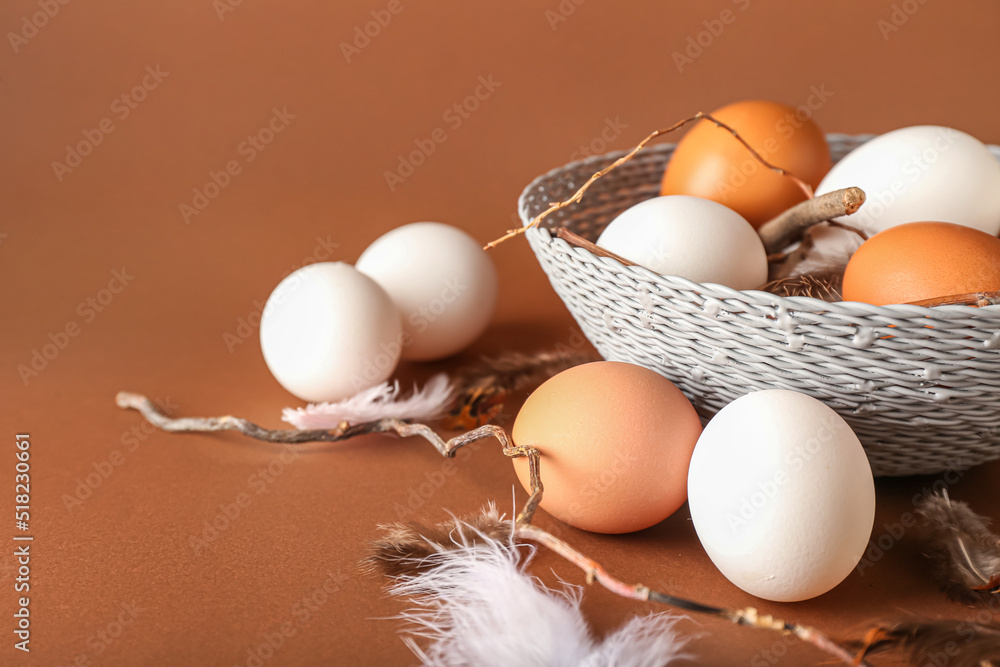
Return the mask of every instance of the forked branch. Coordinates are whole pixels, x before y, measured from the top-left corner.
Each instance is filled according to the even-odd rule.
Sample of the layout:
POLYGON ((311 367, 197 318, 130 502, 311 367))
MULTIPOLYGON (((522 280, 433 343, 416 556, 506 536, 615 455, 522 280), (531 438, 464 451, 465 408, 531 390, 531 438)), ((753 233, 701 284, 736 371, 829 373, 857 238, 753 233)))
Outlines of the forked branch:
POLYGON ((125 391, 117 393, 116 402, 120 408, 138 410, 153 426, 169 432, 213 432, 231 430, 264 442, 288 444, 300 444, 308 442, 337 442, 365 434, 393 432, 401 437, 420 436, 430 442, 441 455, 450 458, 462 447, 477 441, 493 437, 499 441, 506 456, 513 458, 528 457, 531 493, 515 522, 515 537, 544 545, 581 569, 585 573, 588 584, 596 581, 610 591, 624 597, 643 601, 650 600, 696 613, 714 616, 734 623, 793 635, 849 665, 865 665, 862 660, 815 629, 776 619, 769 615, 760 615, 755 608, 728 609, 706 605, 652 590, 641 584, 627 584, 614 577, 601 565, 562 540, 531 523, 544 491, 540 473, 540 453, 536 448, 518 446, 512 443, 502 427, 494 425, 484 425, 446 441, 428 426, 391 418, 351 425, 346 422, 331 430, 270 430, 244 419, 231 416, 204 418, 170 418, 145 396, 125 391))
POLYGON ((699 112, 694 115, 678 122, 667 128, 654 131, 647 136, 626 154, 592 175, 568 200, 553 202, 527 225, 507 231, 505 235, 484 245, 484 249, 488 250, 511 238, 516 236, 531 228, 536 227, 547 217, 556 211, 579 201, 592 184, 613 170, 629 161, 643 148, 655 138, 668 134, 694 121, 705 120, 728 132, 745 147, 756 160, 769 169, 791 179, 804 193, 809 200, 813 197, 813 190, 809 185, 787 170, 773 164, 767 160, 740 135, 734 128, 706 113, 699 112))

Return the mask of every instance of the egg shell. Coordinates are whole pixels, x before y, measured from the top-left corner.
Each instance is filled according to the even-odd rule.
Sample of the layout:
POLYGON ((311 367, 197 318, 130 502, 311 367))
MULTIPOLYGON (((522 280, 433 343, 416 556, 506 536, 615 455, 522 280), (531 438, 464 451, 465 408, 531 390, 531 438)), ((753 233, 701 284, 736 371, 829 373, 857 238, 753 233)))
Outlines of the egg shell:
POLYGON ((742 396, 723 408, 706 426, 693 452, 688 479, 689 508, 698 537, 714 564, 735 585, 756 597, 783 602, 809 599, 831 590, 851 573, 867 548, 874 522, 875 498, 872 472, 862 446, 848 424, 830 408, 808 395, 786 390, 765 390, 742 396))
POLYGON ((892 227, 871 237, 852 255, 844 274, 842 293, 844 301, 857 301, 878 305, 897 304, 953 295, 1000 290, 1000 239, 978 230, 957 224, 938 222, 915 222, 892 227))
MULTIPOLYGON (((540 450, 540 475, 544 489, 540 507, 562 521, 580 529, 602 533, 624 533, 647 528, 667 518, 683 504, 686 498, 686 476, 691 453, 702 427, 693 406, 675 385, 655 372, 639 366, 620 362, 601 361, 570 368, 549 379, 531 394, 519 412, 512 431, 513 444, 540 450)), ((530 492, 528 458, 514 458, 513 465, 521 484, 530 492)))
POLYGON ((837 218, 838 222, 857 227, 874 234, 900 224, 930 220, 955 223, 981 230, 995 236, 1000 232, 1000 163, 978 139, 956 129, 939 126, 911 126, 882 134, 854 149, 833 167, 816 190, 817 195, 852 186, 860 187, 866 194, 866 203, 854 215, 837 218))
POLYGON ((336 261, 310 264, 290 274, 273 291, 263 309, 260 327, 261 350, 268 368, 284 388, 301 399, 313 402, 340 400, 388 379, 395 369, 401 350, 402 327, 398 310, 385 292, 377 283, 348 264, 336 261))
POLYGON ((403 359, 432 360, 444 358, 460 352, 480 336, 489 324, 497 301, 498 279, 493 263, 480 244, 467 233, 453 226, 435 222, 419 222, 401 226, 381 236, 364 251, 356 263, 356 268, 378 282, 395 302, 402 316, 404 331, 403 359))
MULTIPOLYGON (((684 194, 708 198, 732 208, 757 227, 807 197, 791 179, 764 166, 730 133, 707 120, 700 120, 680 141, 666 167, 661 187, 661 195, 684 194)), ((829 146, 821 129, 801 108, 764 100, 750 100, 733 103, 711 112, 712 116, 733 128, 766 160, 789 171, 812 187, 817 185, 831 167, 829 146)))
POLYGON ((597 245, 655 272, 665 275, 677 275, 699 283, 716 283, 740 290, 757 288, 766 282, 768 267, 766 253, 758 235, 751 225, 737 213, 719 203, 698 197, 674 195, 657 197, 643 201, 622 212, 606 228, 598 239, 597 245))

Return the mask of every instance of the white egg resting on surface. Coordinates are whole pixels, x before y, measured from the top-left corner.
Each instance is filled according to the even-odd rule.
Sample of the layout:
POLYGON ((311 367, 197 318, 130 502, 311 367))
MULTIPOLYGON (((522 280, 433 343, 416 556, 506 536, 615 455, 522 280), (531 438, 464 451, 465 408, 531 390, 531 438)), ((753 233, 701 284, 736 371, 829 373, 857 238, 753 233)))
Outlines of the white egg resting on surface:
POLYGON ((860 442, 847 423, 829 407, 808 395, 786 390, 765 390, 742 396, 723 408, 706 426, 695 447, 688 475, 689 508, 698 537, 713 563, 734 585, 759 598, 782 602, 805 600, 826 593, 846 578, 857 565, 866 550, 874 524, 875 498, 872 470, 860 442))
POLYGON ((1000 232, 1000 162, 979 139, 955 129, 939 126, 912 126, 882 134, 859 146, 833 166, 816 190, 817 195, 852 186, 860 187, 866 194, 866 202, 854 215, 837 218, 838 222, 859 228, 871 234, 905 223, 926 221, 949 222, 975 228, 995 236, 1000 232))
POLYGON ((336 401, 383 382, 393 373, 400 357, 402 329, 399 313, 390 298, 377 283, 348 264, 340 262, 324 262, 305 266, 286 277, 270 295, 262 313, 260 328, 261 349, 268 368, 282 386, 297 397, 312 402, 336 401))
POLYGON ((768 269, 766 253, 757 232, 742 216, 722 204, 706 199, 684 195, 668 195, 648 199, 629 208, 612 220, 597 240, 597 245, 656 273, 680 276, 699 283, 715 283, 739 290, 756 289, 766 282, 768 269))
POLYGON ((381 236, 366 249, 356 263, 357 269, 379 283, 399 308, 403 324, 403 358, 413 360, 436 360, 458 353, 480 336, 489 324, 497 300, 498 278, 494 265, 480 244, 467 233, 453 226, 435 222, 419 222, 401 226, 381 236))

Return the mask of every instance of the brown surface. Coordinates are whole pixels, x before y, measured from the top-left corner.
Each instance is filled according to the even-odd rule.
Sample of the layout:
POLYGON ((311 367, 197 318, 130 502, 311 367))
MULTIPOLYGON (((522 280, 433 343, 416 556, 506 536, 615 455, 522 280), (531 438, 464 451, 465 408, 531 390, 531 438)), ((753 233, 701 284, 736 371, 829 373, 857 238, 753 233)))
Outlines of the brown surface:
MULTIPOLYGON (((401 605, 383 597, 380 580, 354 570, 378 522, 396 519, 427 479, 442 479, 442 460, 423 442, 373 438, 302 454, 262 488, 256 472, 277 460, 275 450, 234 437, 144 434, 138 415, 114 408, 113 394, 126 387, 170 402, 180 414, 234 413, 277 427, 280 408, 295 402, 269 377, 254 332, 230 352, 225 341, 287 271, 314 256, 319 239, 334 245, 333 258, 353 261, 377 235, 404 222, 431 219, 457 223, 485 241, 511 226, 517 194, 534 175, 565 162, 617 121, 609 148, 626 148, 653 129, 740 98, 763 97, 803 105, 815 89, 833 93, 815 115, 826 131, 881 131, 916 123, 948 123, 998 144, 996 71, 1000 9, 994 2, 927 3, 884 40, 878 24, 894 14, 890 2, 809 3, 809 13, 792 3, 583 3, 553 30, 546 15, 560 3, 402 2, 403 11, 348 64, 339 47, 386 2, 243 2, 220 20, 211 0, 137 3, 70 2, 17 52, 0 47, 2 131, 0 302, 4 305, 2 411, 4 446, 0 514, 11 521, 14 432, 29 431, 33 442, 32 651, 29 658, 12 649, 12 559, 4 556, 0 663, 66 665, 83 655, 95 664, 246 664, 248 651, 288 620, 296 630, 266 665, 412 664, 388 619, 401 605), (448 138, 415 174, 390 192, 383 174, 438 127, 448 138), (227 188, 186 226, 178 208, 232 159, 242 166, 227 188), (115 129, 60 183, 50 164, 107 117, 115 129), (79 334, 26 387, 15 370, 72 321, 79 334), (681 73, 671 56, 729 7, 736 19, 681 73), (268 122, 275 107, 296 116, 251 164, 238 150, 239 143, 268 122), (243 492, 251 504, 198 555, 189 540, 243 492), (501 86, 456 130, 441 115, 491 75, 501 86), (158 65, 169 75, 123 120, 112 103, 158 65), (112 455, 122 462, 88 499, 68 510, 63 497, 112 455), (341 576, 339 591, 302 623, 294 605, 323 585, 331 573, 341 576), (98 314, 78 305, 101 291, 122 266, 135 278, 98 314), (132 601, 142 610, 119 637, 104 645, 98 634, 132 601)), ((791 605, 758 603, 727 583, 704 556, 683 509, 663 525, 631 536, 565 535, 623 577, 720 605, 752 605, 842 634, 872 618, 904 610, 965 618, 973 612, 945 601, 929 582, 911 530, 878 562, 819 600, 791 605)), ((572 322, 521 240, 494 251, 503 284, 496 322, 472 352, 529 350, 572 340, 572 322)), ((496 446, 484 444, 411 514, 435 518, 475 510, 491 498, 509 510, 516 476, 496 446)), ((709 664, 792 664, 816 664, 826 657, 776 636, 707 620, 683 628, 702 634, 694 649, 709 664)), ((911 496, 934 479, 880 481, 876 537, 912 507, 911 496)), ((599 634, 648 609, 595 589, 586 591, 585 610, 599 634)), ((951 490, 983 512, 1000 517, 994 463, 967 473, 951 490)), ((0 27, 10 32, 39 7, 30 0, 9 0, 0 7, 0 27)), ((574 570, 543 553, 535 569, 580 581, 574 570)), ((406 367, 406 375, 425 375, 428 367, 406 367)))

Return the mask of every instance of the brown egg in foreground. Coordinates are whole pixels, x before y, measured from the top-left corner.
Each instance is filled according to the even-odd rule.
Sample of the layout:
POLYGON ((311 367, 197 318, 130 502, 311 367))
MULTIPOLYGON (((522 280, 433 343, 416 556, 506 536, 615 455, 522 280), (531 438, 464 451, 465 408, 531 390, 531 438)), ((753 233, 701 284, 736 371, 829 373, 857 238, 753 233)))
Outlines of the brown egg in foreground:
POLYGON ((842 292, 844 301, 856 301, 878 305, 898 304, 967 293, 1000 291, 1000 239, 979 230, 957 224, 941 222, 914 222, 888 228, 866 241, 852 256, 845 271, 842 292))
MULTIPOLYGON (((668 380, 653 371, 628 363, 601 361, 573 367, 549 379, 527 398, 515 421, 512 434, 515 445, 535 447, 541 452, 540 473, 544 491, 540 507, 562 521, 580 529, 602 533, 625 533, 647 528, 667 518, 687 500, 687 474, 693 449, 701 431, 701 423, 689 400, 668 380)), ((524 488, 530 491, 528 461, 525 457, 513 459, 514 468, 524 488)))
MULTIPOLYGON (((756 228, 780 213, 805 199, 806 195, 791 179, 764 166, 730 133, 707 120, 700 120, 680 141, 667 165, 661 185, 661 195, 684 194, 710 199, 737 211, 756 228)), ((743 139, 770 163, 785 169, 815 188, 830 169, 832 163, 828 144, 822 130, 801 108, 764 100, 750 100, 733 103, 711 112, 713 117, 735 129, 743 139)))

